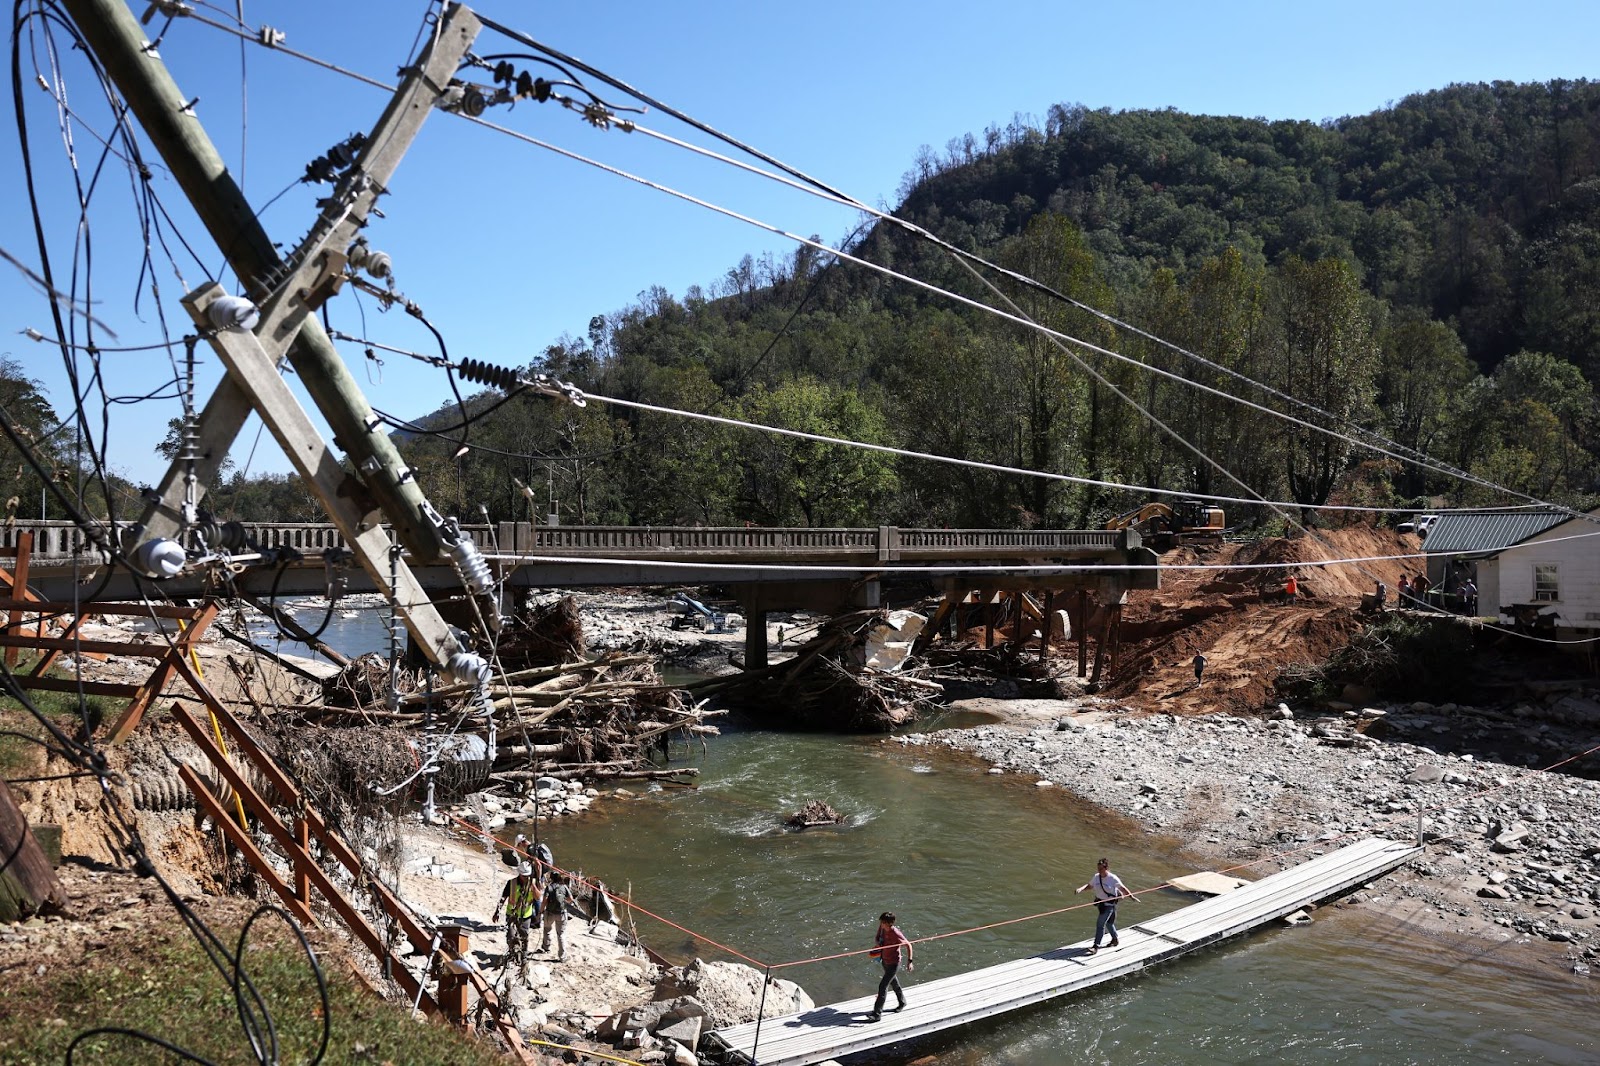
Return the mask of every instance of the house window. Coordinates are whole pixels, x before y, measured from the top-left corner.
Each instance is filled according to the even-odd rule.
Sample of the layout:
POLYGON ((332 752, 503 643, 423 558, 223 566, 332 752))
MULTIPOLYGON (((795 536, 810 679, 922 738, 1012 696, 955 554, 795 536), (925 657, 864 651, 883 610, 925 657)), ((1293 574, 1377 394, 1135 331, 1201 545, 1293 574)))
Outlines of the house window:
POLYGON ((1534 577, 1533 598, 1534 602, 1555 602, 1559 600, 1559 564, 1547 563, 1545 564, 1534 564, 1534 577))

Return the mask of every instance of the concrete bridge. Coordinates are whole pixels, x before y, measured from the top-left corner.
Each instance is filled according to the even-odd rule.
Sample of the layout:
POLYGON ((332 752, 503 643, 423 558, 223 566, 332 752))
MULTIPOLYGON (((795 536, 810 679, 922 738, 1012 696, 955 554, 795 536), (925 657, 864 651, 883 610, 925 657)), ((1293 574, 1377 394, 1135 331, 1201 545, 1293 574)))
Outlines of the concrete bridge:
MULTIPOLYGON (((761 634, 761 647, 747 646, 747 664, 765 662, 764 617, 775 610, 832 610, 880 605, 882 582, 898 573, 909 580, 921 580, 949 596, 975 591, 1020 590, 1079 593, 1102 604, 1119 604, 1127 590, 1158 587, 1157 555, 1143 546, 1137 531, 895 528, 834 528, 563 526, 500 523, 464 526, 510 590, 532 588, 720 585, 741 604, 751 630, 761 634)), ((140 592, 131 576, 119 569, 102 588, 102 557, 71 522, 19 522, 0 531, 0 548, 13 550, 23 532, 34 535, 28 583, 47 600, 68 601, 87 593, 106 600, 137 598, 140 592)), ((329 575, 324 558, 345 546, 336 526, 317 523, 245 523, 246 533, 260 550, 292 548, 306 557, 287 566, 245 564, 233 577, 239 587, 256 594, 300 595, 324 593, 329 575)), ((217 591, 216 577, 198 573, 142 585, 174 600, 217 591)), ((449 565, 411 565, 422 587, 448 594, 461 588, 449 565)), ((341 570, 350 592, 369 591, 372 585, 358 567, 341 570)))

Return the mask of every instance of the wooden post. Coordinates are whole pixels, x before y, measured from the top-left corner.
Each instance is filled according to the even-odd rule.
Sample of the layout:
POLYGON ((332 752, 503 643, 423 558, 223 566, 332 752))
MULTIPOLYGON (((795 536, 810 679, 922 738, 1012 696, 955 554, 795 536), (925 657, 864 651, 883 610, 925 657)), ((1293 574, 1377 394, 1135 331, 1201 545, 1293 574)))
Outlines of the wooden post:
POLYGON ((985 590, 981 593, 985 631, 985 649, 993 649, 995 645, 995 606, 996 593, 992 590, 985 590))
POLYGON ((4 780, 0 780, 0 925, 24 919, 47 908, 62 909, 68 900, 49 861, 29 830, 27 822, 13 800, 4 780))
MULTIPOLYGON (((467 1013, 467 993, 468 981, 466 976, 443 969, 439 978, 436 1000, 442 1013, 452 1022, 458 1025, 465 1024, 467 1013)), ((446 956, 453 959, 470 959, 468 937, 463 927, 456 925, 442 925, 440 931, 443 951, 446 956)))
MULTIPOLYGON (((18 534, 16 548, 16 562, 13 574, 12 598, 14 602, 25 598, 33 539, 32 531, 24 531, 18 534)), ((9 612, 8 629, 20 634, 20 625, 24 616, 20 609, 14 608, 9 612)), ((18 660, 19 648, 12 646, 5 650, 5 661, 8 668, 15 666, 18 660)))
POLYGON ((292 828, 295 841, 300 853, 294 860, 294 893, 297 899, 309 905, 310 901, 310 879, 304 864, 310 861, 310 835, 309 824, 303 816, 297 815, 294 819, 292 828))
POLYGON ((1079 589, 1077 599, 1077 617, 1075 621, 1078 641, 1078 661, 1077 665, 1079 678, 1087 677, 1087 641, 1088 637, 1086 624, 1088 615, 1087 600, 1087 590, 1079 589))

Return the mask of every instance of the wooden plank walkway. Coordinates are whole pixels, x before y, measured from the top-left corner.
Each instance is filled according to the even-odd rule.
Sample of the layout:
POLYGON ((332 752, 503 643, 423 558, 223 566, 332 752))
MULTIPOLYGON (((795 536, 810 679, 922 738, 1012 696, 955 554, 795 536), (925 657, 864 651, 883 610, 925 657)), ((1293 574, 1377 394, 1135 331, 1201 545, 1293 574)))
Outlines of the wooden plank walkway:
POLYGON ((1035 1004, 1135 973, 1149 966, 1215 943, 1290 914, 1310 904, 1338 896, 1407 862, 1421 849, 1379 838, 1368 838, 1245 886, 1120 930, 1120 947, 1090 955, 1088 939, 1030 957, 908 987, 908 1008, 871 1024, 864 1020, 874 1004, 871 995, 762 1022, 758 1042, 755 1022, 708 1033, 714 1056, 730 1063, 757 1063, 761 1066, 804 1066, 901 1042, 1035 1004))

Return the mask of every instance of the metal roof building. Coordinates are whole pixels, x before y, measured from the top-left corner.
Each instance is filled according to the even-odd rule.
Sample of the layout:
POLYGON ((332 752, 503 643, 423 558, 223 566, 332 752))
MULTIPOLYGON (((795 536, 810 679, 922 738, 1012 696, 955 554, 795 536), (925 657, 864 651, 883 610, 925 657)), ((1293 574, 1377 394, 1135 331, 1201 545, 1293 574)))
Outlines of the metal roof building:
POLYGON ((1571 513, 1544 509, 1474 513, 1441 513, 1428 531, 1422 547, 1425 554, 1491 554, 1544 532, 1572 518, 1571 513))
POLYGON ((1423 546, 1430 585, 1447 609, 1497 618, 1501 623, 1527 627, 1556 636, 1583 636, 1600 630, 1600 508, 1586 515, 1546 508, 1529 508, 1511 511, 1444 513, 1429 528, 1423 546))

